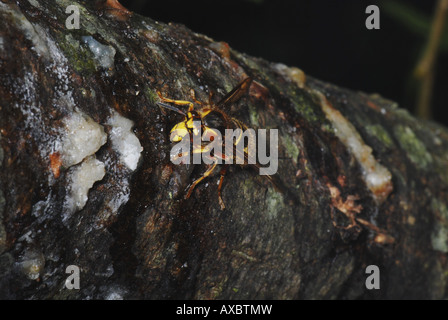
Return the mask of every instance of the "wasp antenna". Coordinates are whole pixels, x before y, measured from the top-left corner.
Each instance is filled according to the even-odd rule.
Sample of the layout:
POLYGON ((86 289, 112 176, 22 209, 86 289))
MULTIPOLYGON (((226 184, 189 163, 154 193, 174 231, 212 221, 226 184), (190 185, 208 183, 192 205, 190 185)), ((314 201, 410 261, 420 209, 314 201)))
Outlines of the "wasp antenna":
POLYGON ((176 112, 185 116, 186 116, 186 113, 179 109, 175 107, 161 102, 157 102, 157 106, 158 105, 160 106, 176 112))

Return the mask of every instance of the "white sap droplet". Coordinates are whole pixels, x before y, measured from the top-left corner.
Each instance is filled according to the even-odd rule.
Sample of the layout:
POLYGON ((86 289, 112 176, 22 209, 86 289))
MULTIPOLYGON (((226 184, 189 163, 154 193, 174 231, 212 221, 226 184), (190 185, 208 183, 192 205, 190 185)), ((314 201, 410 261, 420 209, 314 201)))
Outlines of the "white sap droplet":
POLYGON ((36 248, 28 248, 23 255, 20 260, 19 264, 22 272, 31 280, 37 280, 44 267, 45 263, 45 259, 41 251, 36 248))
POLYGON ((114 65, 114 58, 116 51, 112 46, 102 44, 96 40, 91 36, 83 36, 82 39, 89 47, 93 54, 98 65, 106 69, 112 68, 114 65))
POLYGON ((136 169, 143 149, 140 142, 136 136, 132 131, 133 123, 132 121, 121 116, 121 115, 114 111, 113 115, 109 120, 107 124, 111 126, 110 137, 114 150, 120 154, 120 161, 126 165, 132 171, 136 169))
POLYGON ((72 173, 70 177, 71 181, 70 190, 70 196, 67 202, 69 209, 73 212, 82 209, 85 205, 88 199, 88 193, 90 189, 96 181, 102 180, 105 174, 105 167, 104 163, 96 159, 95 156, 90 156, 84 160, 81 165, 76 168, 72 173))
POLYGON ((64 166, 67 167, 80 163, 84 158, 93 154, 103 145, 107 142, 107 137, 102 126, 95 122, 88 116, 79 112, 74 112, 73 114, 64 120, 66 128, 66 134, 63 140, 61 154, 64 166))

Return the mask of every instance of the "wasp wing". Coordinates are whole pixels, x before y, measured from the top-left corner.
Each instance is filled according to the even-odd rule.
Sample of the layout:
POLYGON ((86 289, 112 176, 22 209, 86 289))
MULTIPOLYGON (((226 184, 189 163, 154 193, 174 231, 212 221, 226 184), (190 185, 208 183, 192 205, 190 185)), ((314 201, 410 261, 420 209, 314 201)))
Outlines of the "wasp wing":
MULTIPOLYGON (((287 189, 277 173, 276 174, 270 175, 264 175, 263 177, 267 179, 274 187, 277 191, 283 193, 283 194, 287 194, 287 189)), ((258 174, 261 167, 260 163, 250 164, 249 161, 248 153, 246 152, 241 153, 237 148, 234 148, 235 159, 237 158, 244 159, 244 163, 255 170, 258 174)))
POLYGON ((244 95, 248 92, 251 84, 253 80, 250 76, 242 81, 228 93, 217 103, 217 107, 224 108, 225 108, 236 102, 244 95))
MULTIPOLYGON (((248 152, 255 152, 255 150, 251 150, 249 147, 245 148, 238 148, 234 142, 233 147, 233 160, 237 163, 243 162, 243 164, 253 168, 258 174, 261 167, 259 163, 256 162, 251 164, 250 160, 254 160, 253 155, 250 158, 248 152)), ((287 193, 287 189, 281 180, 278 174, 271 175, 264 175, 265 178, 270 181, 276 190, 282 193, 287 193)), ((235 119, 232 119, 234 126, 243 130, 247 130, 247 127, 241 122, 235 119)), ((243 146, 245 146, 244 137, 240 137, 239 143, 243 143, 243 146)), ((254 136, 250 138, 255 139, 254 136)))

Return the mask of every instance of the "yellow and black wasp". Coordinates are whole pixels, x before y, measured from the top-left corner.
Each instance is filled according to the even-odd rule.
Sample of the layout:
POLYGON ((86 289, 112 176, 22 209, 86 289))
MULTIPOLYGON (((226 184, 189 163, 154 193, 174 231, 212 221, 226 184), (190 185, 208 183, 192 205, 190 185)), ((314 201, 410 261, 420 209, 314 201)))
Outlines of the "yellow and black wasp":
MULTIPOLYGON (((212 142, 217 130, 221 133, 228 129, 241 129, 241 132, 246 130, 247 126, 227 113, 232 105, 239 101, 249 90, 253 78, 247 77, 228 93, 216 104, 212 102, 212 95, 210 94, 208 103, 201 102, 196 99, 194 89, 189 90, 193 102, 184 100, 175 100, 163 97, 160 91, 156 91, 162 101, 157 103, 160 106, 171 110, 183 115, 184 120, 176 124, 171 130, 171 138, 172 142, 179 142, 188 134, 190 138, 202 132, 205 137, 210 136, 212 142), (187 111, 185 112, 169 104, 188 107, 187 111), (195 103, 200 106, 196 110, 194 107, 195 103), (201 128, 196 127, 196 123, 200 123, 201 128)), ((189 198, 196 186, 213 172, 218 164, 219 160, 228 160, 226 153, 215 153, 211 154, 210 164, 208 168, 201 177, 196 180, 190 185, 186 194, 185 198, 189 198)), ((242 155, 240 149, 234 147, 242 138, 242 134, 234 140, 232 160, 242 159, 244 164, 248 164, 248 159, 247 148, 245 148, 242 155)), ((221 192, 223 182, 228 166, 228 162, 222 166, 220 173, 220 179, 218 187, 218 198, 221 209, 225 208, 221 192)), ((192 153, 204 153, 208 150, 206 144, 192 147, 192 153)), ((272 177, 266 175, 266 177, 272 181, 272 177)), ((259 165, 255 164, 256 168, 259 165)))

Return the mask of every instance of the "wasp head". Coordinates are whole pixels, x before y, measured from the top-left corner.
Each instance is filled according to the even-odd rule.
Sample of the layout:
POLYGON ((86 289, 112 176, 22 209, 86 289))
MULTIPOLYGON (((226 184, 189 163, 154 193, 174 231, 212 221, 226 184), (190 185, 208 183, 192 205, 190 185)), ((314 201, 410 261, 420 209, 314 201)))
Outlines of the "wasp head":
POLYGON ((200 130, 203 125, 201 115, 194 111, 192 111, 187 113, 185 119, 181 122, 177 123, 170 131, 171 137, 171 142, 179 142, 187 135, 193 134, 194 135, 200 135, 200 130))

